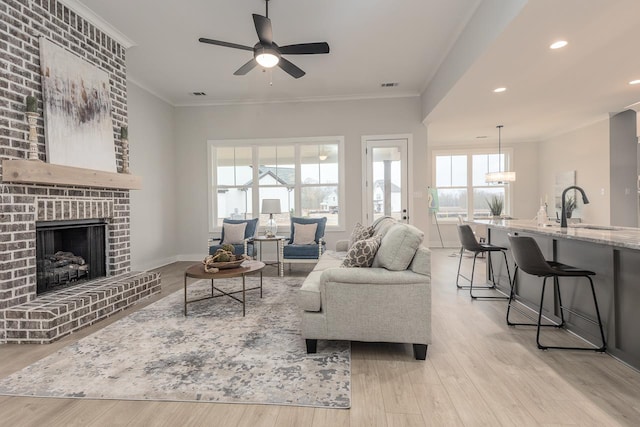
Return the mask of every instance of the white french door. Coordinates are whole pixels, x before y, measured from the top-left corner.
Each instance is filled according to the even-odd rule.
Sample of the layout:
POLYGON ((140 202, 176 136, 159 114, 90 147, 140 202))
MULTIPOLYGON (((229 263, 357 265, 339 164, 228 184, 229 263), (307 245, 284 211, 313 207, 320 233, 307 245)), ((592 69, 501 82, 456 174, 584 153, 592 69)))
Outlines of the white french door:
POLYGON ((365 160, 364 171, 365 202, 363 212, 363 220, 365 224, 370 224, 376 219, 383 216, 391 216, 402 222, 408 222, 409 218, 408 193, 408 159, 409 137, 397 137, 371 136, 363 138, 364 156, 365 160))

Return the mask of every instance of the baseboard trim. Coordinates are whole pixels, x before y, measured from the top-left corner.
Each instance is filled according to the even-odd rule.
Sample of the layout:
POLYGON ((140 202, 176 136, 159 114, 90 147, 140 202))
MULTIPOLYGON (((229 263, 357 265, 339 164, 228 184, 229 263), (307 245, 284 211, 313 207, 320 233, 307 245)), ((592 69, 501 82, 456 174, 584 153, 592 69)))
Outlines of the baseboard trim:
POLYGON ((147 262, 138 264, 132 264, 131 269, 133 271, 146 271, 156 269, 175 262, 179 261, 178 256, 174 256, 161 259, 156 259, 152 261, 147 262))

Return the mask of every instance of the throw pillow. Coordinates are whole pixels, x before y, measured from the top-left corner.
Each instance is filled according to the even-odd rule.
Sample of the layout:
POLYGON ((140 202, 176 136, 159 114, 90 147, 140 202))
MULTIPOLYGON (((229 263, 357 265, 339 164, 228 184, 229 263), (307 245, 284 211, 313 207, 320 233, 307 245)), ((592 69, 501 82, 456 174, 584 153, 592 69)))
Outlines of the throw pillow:
POLYGON ((355 242, 348 251, 346 257, 341 266, 344 267, 370 267, 381 243, 381 239, 378 235, 373 237, 355 242))
POLYGON ((247 225, 246 223, 234 224, 227 223, 223 223, 224 233, 224 241, 220 244, 242 244, 244 241, 245 229, 247 225))
POLYGON ((298 245, 316 244, 315 237, 316 233, 317 225, 316 223, 310 224, 306 224, 294 223, 294 237, 293 244, 298 245))
POLYGON ((415 227, 404 223, 398 223, 391 226, 383 238, 373 266, 379 267, 383 267, 389 270, 397 271, 406 270, 410 264, 418 248, 423 241, 424 233, 415 227))
POLYGON ((355 242, 366 239, 372 236, 373 232, 374 231, 372 227, 365 227, 358 222, 355 226, 351 234, 349 241, 349 249, 355 242))

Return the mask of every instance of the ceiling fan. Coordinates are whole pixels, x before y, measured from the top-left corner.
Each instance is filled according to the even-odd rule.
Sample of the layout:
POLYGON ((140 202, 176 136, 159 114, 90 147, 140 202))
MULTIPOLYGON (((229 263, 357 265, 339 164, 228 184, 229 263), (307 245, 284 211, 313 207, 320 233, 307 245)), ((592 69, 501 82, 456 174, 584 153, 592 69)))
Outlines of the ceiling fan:
POLYGON ((329 45, 325 42, 295 44, 283 46, 279 46, 273 41, 271 20, 268 17, 268 4, 269 0, 266 0, 266 16, 255 14, 252 15, 259 41, 253 47, 227 42, 205 38, 199 38, 200 42, 232 48, 244 50, 253 51, 254 58, 247 62, 236 71, 233 75, 244 75, 258 65, 260 65, 266 68, 271 68, 277 65, 288 74, 297 79, 305 75, 304 71, 280 55, 292 55, 323 54, 330 53, 329 45))

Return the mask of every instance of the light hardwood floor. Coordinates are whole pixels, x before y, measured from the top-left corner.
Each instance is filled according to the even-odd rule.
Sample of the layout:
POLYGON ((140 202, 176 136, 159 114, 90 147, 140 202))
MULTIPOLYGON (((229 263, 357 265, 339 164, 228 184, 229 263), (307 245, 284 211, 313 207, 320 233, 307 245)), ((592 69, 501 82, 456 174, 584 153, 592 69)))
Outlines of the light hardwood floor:
MULTIPOLYGON (((349 411, 280 406, 199 403, 88 400, 0 396, 0 426, 313 426, 474 426, 559 426, 563 425, 600 426, 640 426, 640 373, 607 355, 572 351, 539 351, 535 345, 535 330, 528 327, 510 328, 505 325, 505 301, 471 301, 467 292, 455 289, 456 258, 452 249, 435 249, 432 261, 433 301, 433 343, 429 346, 426 361, 414 361, 410 345, 361 343, 353 343, 352 378, 352 407, 349 411)), ((143 306, 139 305, 50 345, 0 345, 0 377, 7 375, 95 331, 143 306)), ((181 288, 183 272, 188 263, 177 263, 161 268, 163 292, 146 304, 181 288)), ((551 339, 574 340, 571 335, 562 331, 549 331, 551 339)), ((305 275, 308 271, 304 266, 294 266, 293 272, 285 271, 287 275, 305 275)))

